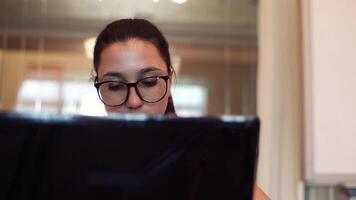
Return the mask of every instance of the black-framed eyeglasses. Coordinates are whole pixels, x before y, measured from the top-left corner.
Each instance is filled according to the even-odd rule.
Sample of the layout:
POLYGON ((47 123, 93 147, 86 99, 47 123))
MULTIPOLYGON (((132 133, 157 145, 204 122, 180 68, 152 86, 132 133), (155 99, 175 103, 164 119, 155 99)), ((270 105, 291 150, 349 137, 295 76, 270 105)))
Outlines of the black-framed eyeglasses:
POLYGON ((98 82, 94 84, 97 90, 99 98, 105 105, 113 107, 122 105, 126 102, 130 94, 130 88, 134 87, 137 94, 141 100, 150 103, 155 103, 163 99, 167 92, 167 82, 170 76, 166 75, 167 76, 158 76, 148 77, 137 81, 133 83, 127 83, 119 81, 108 81, 98 82))

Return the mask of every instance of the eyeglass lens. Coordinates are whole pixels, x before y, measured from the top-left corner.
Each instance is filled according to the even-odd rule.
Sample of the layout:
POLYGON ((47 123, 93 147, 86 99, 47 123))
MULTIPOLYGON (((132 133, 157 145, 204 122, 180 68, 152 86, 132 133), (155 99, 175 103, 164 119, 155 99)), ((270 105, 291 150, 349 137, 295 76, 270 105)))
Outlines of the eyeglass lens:
MULTIPOLYGON (((136 85, 136 90, 138 96, 144 101, 153 103, 158 101, 162 99, 166 92, 166 86, 167 88, 166 81, 161 77, 150 77, 140 80, 136 85)), ((128 85, 121 82, 111 81, 113 82, 109 82, 101 84, 99 88, 99 95, 102 101, 107 105, 112 106, 119 105, 123 104, 126 100, 129 94, 129 90, 128 85)))

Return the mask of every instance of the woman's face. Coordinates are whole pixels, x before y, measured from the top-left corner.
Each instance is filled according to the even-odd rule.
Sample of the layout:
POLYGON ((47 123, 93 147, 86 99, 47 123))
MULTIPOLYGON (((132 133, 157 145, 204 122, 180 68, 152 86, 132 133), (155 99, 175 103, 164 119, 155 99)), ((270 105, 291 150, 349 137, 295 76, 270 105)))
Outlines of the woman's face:
MULTIPOLYGON (((157 48, 152 43, 137 39, 130 39, 129 41, 113 43, 103 50, 100 56, 100 63, 98 69, 98 82, 111 81, 118 81, 126 83, 134 83, 142 79, 149 77, 165 76, 168 75, 167 67, 164 61, 160 55, 157 48)), ((142 113, 150 115, 164 114, 168 103, 168 98, 170 95, 171 77, 167 82, 167 92, 163 98, 160 101, 153 103, 146 102, 141 99, 134 87, 130 87, 127 99, 123 104, 115 107, 105 106, 107 113, 142 113)), ((147 87, 151 87, 152 82, 143 82, 143 88, 147 87)), ((112 86, 107 86, 110 87, 110 91, 119 91, 118 87, 112 86)), ((147 95, 152 95, 153 93, 148 92, 147 95)))

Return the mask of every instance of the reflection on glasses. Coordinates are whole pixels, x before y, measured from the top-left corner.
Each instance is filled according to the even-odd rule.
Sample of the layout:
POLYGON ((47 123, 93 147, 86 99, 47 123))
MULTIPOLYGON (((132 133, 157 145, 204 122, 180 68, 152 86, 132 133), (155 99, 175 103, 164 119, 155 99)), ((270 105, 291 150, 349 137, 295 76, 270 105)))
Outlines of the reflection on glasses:
POLYGON ((100 99, 105 105, 114 107, 115 106, 119 106, 125 103, 129 96, 130 88, 134 87, 138 96, 139 96, 141 100, 150 103, 154 103, 160 101, 166 95, 167 91, 167 81, 169 78, 169 76, 155 76, 153 77, 148 77, 137 81, 133 83, 126 83, 119 81, 106 81, 95 83, 96 88, 100 99))

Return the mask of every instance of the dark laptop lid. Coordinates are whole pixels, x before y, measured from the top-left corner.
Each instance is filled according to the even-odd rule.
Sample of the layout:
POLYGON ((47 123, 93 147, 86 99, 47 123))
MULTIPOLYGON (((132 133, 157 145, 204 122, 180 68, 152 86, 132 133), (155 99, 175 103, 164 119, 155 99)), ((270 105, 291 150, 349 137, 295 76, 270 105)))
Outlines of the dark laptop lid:
POLYGON ((3 112, 0 116, 0 142, 1 164, 1 178, 0 183, 1 199, 89 199, 240 199, 245 200, 252 198, 256 164, 259 125, 258 118, 235 116, 217 118, 180 118, 150 117, 126 115, 103 117, 64 116, 48 115, 23 115, 3 112))

